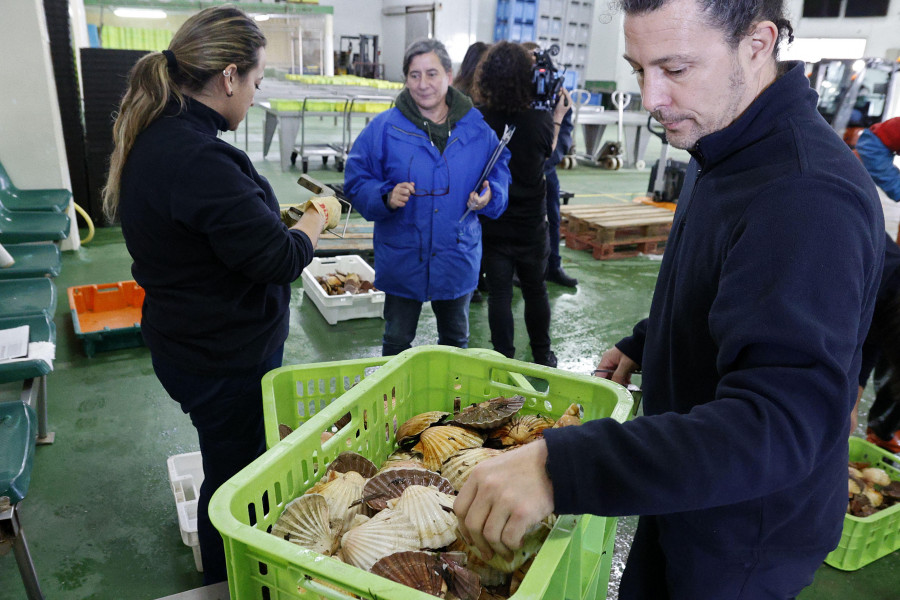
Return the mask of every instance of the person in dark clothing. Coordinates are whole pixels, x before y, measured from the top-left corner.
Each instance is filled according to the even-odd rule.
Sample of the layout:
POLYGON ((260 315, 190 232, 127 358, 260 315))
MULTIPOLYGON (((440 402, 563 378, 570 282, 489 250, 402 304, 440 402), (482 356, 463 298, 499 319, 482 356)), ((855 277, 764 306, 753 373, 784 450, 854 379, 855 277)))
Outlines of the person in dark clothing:
POLYGON ((170 396, 188 413, 198 432, 204 475, 198 506, 198 535, 206 585, 227 579, 223 541, 209 519, 208 502, 216 489, 265 450, 260 380, 267 371, 280 366, 289 323, 290 284, 310 261, 321 230, 337 225, 341 207, 335 198, 310 201, 300 220, 290 228, 283 224, 277 200, 269 183, 258 173, 245 153, 217 137, 219 131, 236 130, 250 107, 266 66, 265 38, 254 20, 239 10, 227 6, 204 9, 187 20, 174 35, 167 51, 146 54, 134 66, 114 126, 114 146, 104 198, 104 210, 110 219, 120 218, 126 246, 133 259, 132 274, 145 291, 141 327, 156 375, 170 396))
POLYGON ((453 79, 453 87, 471 98, 474 98, 475 86, 475 76, 478 65, 490 46, 490 45, 483 42, 477 41, 470 45, 460 66, 459 71, 453 79))
POLYGON ((488 556, 520 547, 523 533, 553 510, 562 514, 641 515, 619 590, 619 599, 751 600, 795 598, 840 539, 845 511, 849 422, 857 391, 863 342, 870 325, 884 257, 883 216, 874 186, 859 161, 819 114, 802 62, 777 62, 777 44, 792 31, 779 1, 623 0, 626 59, 635 70, 644 106, 664 127, 670 144, 690 151, 692 159, 666 248, 648 318, 602 357, 598 369, 611 369, 613 380, 624 385, 639 366, 642 371, 643 415, 623 423, 604 418, 576 427, 544 430, 544 438, 477 465, 454 503, 462 535, 488 556))
MULTIPOLYGON (((548 265, 545 280, 566 287, 576 288, 579 280, 568 275, 562 267, 559 249, 560 241, 560 183, 556 168, 572 147, 574 126, 573 118, 574 112, 570 107, 565 114, 559 126, 559 131, 556 144, 550 157, 544 165, 544 172, 546 183, 546 202, 549 250, 548 265)), ((534 42, 523 42, 522 44, 530 53, 540 49, 539 45, 534 42)))
POLYGON ((495 221, 483 220, 484 259, 483 263, 489 291, 488 310, 492 344, 495 350, 510 358, 515 357, 514 326, 511 305, 514 272, 518 275, 525 304, 525 320, 534 362, 553 367, 557 366, 557 359, 551 349, 549 299, 544 281, 548 255, 545 186, 543 166, 552 153, 562 116, 567 109, 568 94, 563 90, 553 112, 533 108, 532 59, 529 52, 518 44, 503 41, 492 46, 480 65, 476 79, 482 104, 478 106, 489 126, 501 137, 506 126, 517 127, 508 145, 511 156, 509 166, 511 178, 508 209, 495 221))
POLYGON ((857 407, 852 416, 851 433, 857 428, 856 412, 865 387, 874 369, 875 400, 868 413, 867 426, 867 440, 894 453, 900 452, 900 386, 900 299, 900 247, 885 233, 885 259, 871 326, 863 346, 862 366, 860 371, 857 407))

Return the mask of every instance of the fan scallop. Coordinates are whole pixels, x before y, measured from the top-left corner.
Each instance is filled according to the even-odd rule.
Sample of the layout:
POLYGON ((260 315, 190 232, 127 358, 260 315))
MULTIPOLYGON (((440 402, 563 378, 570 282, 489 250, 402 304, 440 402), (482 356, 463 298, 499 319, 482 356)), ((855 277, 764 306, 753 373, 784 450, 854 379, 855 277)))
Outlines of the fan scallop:
POLYGON ((388 500, 400 497, 404 490, 411 485, 434 487, 447 494, 451 494, 455 491, 450 482, 435 472, 420 468, 395 468, 383 470, 368 481, 363 489, 363 499, 373 510, 383 510, 387 505, 388 500))
POLYGON ((364 523, 345 532, 341 539, 341 553, 345 562, 368 571, 380 559, 396 552, 412 550, 418 550, 419 537, 410 520, 404 513, 386 508, 364 523))
POLYGON ((444 567, 439 557, 429 552, 419 551, 405 551, 393 553, 380 559, 371 567, 371 572, 419 591, 435 596, 443 598, 447 590, 447 586, 442 573, 444 567))
POLYGON ((580 417, 581 413, 580 406, 576 403, 572 403, 561 416, 553 427, 558 428, 569 426, 574 426, 581 425, 582 422, 580 417))
POLYGON ((354 470, 344 473, 339 473, 325 485, 321 487, 318 493, 324 497, 328 504, 330 517, 341 522, 339 533, 343 533, 348 529, 354 517, 358 514, 366 514, 366 505, 361 500, 367 480, 354 470))
POLYGON ((394 509, 403 513, 409 518, 419 536, 419 548, 437 549, 448 545, 457 538, 458 521, 453 509, 455 496, 442 492, 435 488, 418 485, 412 485, 404 489, 400 497, 394 505, 394 509))
POLYGON ((521 409, 526 399, 519 394, 508 398, 501 396, 469 406, 449 420, 447 424, 455 424, 481 430, 493 429, 505 423, 516 413, 521 409))
POLYGON ((337 548, 339 538, 331 527, 329 511, 327 501, 323 496, 316 494, 308 494, 299 497, 288 504, 272 528, 271 534, 293 543, 327 556, 333 554, 337 548))
POLYGON ((438 471, 445 460, 460 450, 467 448, 480 447, 483 443, 483 438, 477 433, 461 427, 450 425, 443 425, 430 428, 422 432, 418 444, 411 449, 421 453, 426 467, 431 470, 438 471))
POLYGON ((553 427, 555 423, 553 419, 539 415, 516 415, 507 423, 490 433, 488 444, 495 441, 504 447, 524 444, 542 438, 544 430, 553 427))
POLYGON ((428 411, 430 412, 421 413, 405 421, 398 429, 396 435, 397 442, 402 445, 412 443, 424 431, 433 425, 440 422, 445 418, 451 414, 447 412, 437 411, 428 411))
POLYGON ((461 450, 447 459, 443 464, 441 468, 441 473, 451 484, 458 492, 462 487, 469 476, 473 468, 482 461, 500 454, 502 450, 481 447, 483 448, 473 448, 461 450))
POLYGON ((353 471, 365 478, 370 478, 377 472, 378 468, 373 462, 358 453, 351 451, 346 451, 341 453, 328 465, 327 470, 342 473, 353 471))

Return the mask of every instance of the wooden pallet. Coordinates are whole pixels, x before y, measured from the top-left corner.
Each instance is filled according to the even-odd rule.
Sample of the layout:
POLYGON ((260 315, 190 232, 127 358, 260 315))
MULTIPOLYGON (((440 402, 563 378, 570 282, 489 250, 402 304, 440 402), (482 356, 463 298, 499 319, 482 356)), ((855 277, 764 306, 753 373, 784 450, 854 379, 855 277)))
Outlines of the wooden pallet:
MULTIPOLYGON (((365 254, 373 252, 373 233, 374 227, 373 223, 362 220, 352 220, 348 225, 343 237, 338 237, 327 231, 320 236, 315 255, 322 256, 331 256, 347 254, 365 254)), ((341 231, 342 224, 338 226, 337 231, 341 231)))
POLYGON ((582 205, 561 207, 561 236, 565 238, 567 247, 578 250, 590 250, 595 259, 602 260, 632 256, 640 254, 661 254, 675 215, 671 211, 653 206, 637 205, 606 204, 604 205, 582 205))

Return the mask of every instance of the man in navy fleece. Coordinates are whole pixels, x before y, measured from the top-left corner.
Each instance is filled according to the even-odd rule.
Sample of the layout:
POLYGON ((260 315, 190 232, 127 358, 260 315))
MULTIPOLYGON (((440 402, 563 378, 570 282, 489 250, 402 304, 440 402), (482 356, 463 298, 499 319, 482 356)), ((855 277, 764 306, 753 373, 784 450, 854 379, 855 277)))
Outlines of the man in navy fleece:
POLYGON ((518 549, 525 531, 549 512, 642 515, 620 587, 620 599, 730 599, 793 598, 812 581, 815 570, 839 539, 846 506, 847 432, 856 395, 862 344, 869 327, 884 254, 883 218, 876 191, 861 164, 819 115, 802 63, 778 63, 777 43, 792 32, 780 0, 623 0, 626 58, 636 72, 644 105, 665 128, 670 144, 690 151, 693 157, 663 259, 649 317, 602 357, 600 367, 615 370, 612 380, 625 384, 638 365, 642 368, 644 415, 623 424, 604 418, 576 427, 547 430, 543 439, 478 465, 454 502, 463 536, 489 555, 518 549))

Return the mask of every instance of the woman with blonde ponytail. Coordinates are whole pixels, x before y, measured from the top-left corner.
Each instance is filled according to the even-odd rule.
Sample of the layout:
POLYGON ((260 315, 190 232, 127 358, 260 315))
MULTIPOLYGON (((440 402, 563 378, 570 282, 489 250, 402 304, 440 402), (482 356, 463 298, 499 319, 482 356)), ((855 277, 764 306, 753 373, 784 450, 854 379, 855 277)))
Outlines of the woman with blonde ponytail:
POLYGON ((222 539, 208 519, 208 500, 218 487, 265 450, 260 379, 268 371, 281 365, 284 343, 288 334, 290 285, 311 260, 321 231, 339 220, 340 208, 335 198, 308 204, 300 220, 290 227, 282 223, 277 199, 266 179, 260 176, 245 153, 219 138, 217 132, 235 130, 247 114, 264 73, 267 41, 255 21, 236 8, 216 5, 191 16, 175 34, 167 51, 145 55, 134 67, 114 125, 114 149, 103 200, 107 217, 121 220, 123 236, 133 260, 132 275, 145 291, 141 328, 155 372, 164 388, 190 417, 198 432, 204 472, 198 507, 198 533, 206 585, 227 579, 222 539))

